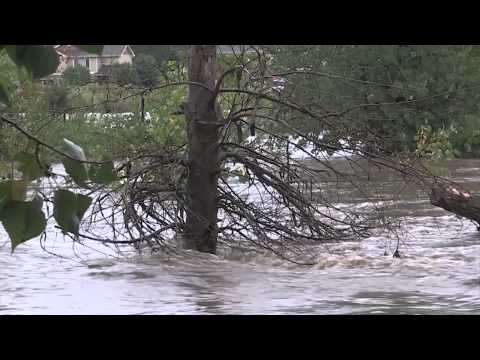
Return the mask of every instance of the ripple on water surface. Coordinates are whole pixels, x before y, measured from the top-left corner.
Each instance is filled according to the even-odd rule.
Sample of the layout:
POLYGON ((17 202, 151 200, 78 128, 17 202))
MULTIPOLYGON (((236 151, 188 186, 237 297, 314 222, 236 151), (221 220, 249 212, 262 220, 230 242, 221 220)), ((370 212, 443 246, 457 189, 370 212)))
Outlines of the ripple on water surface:
MULTIPOLYGON (((220 252, 222 256, 217 256, 184 252, 169 256, 135 256, 117 259, 87 249, 77 248, 78 257, 73 257, 71 243, 59 237, 47 240, 48 248, 72 257, 73 261, 52 256, 42 251, 37 241, 21 245, 11 256, 9 244, 5 244, 5 232, 0 231, 0 314, 214 314, 409 314, 480 313, 480 236, 473 225, 463 222, 441 210, 432 208, 424 199, 410 199, 395 202, 394 212, 403 218, 408 230, 401 237, 401 259, 394 259, 392 255, 397 243, 396 239, 387 240, 379 235, 361 242, 345 243, 311 249, 318 253, 316 266, 304 267, 287 263, 273 256, 253 252, 220 252)), ((455 176, 461 180, 463 174, 470 183, 480 162, 460 163, 455 176)), ((477 176, 477 189, 480 180, 477 176)))

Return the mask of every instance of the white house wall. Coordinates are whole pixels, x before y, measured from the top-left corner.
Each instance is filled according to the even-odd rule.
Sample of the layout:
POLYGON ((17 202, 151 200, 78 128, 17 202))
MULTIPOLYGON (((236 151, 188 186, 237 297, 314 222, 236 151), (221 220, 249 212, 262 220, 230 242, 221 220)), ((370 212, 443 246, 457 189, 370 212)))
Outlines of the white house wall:
POLYGON ((96 58, 91 58, 90 61, 90 73, 93 74, 97 73, 99 69, 100 65, 100 60, 97 56, 96 58))
POLYGON ((121 64, 128 63, 128 64, 132 64, 133 62, 132 56, 131 55, 127 53, 128 54, 123 54, 118 58, 117 62, 121 64))

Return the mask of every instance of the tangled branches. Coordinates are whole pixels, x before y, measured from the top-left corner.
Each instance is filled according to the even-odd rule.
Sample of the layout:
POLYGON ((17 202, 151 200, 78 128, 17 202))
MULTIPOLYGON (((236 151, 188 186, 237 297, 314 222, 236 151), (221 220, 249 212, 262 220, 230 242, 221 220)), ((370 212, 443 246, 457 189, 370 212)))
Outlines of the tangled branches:
MULTIPOLYGON (((116 246, 133 245, 140 250, 146 247, 155 250, 169 251, 182 244, 189 228, 188 220, 193 217, 218 237, 218 242, 226 246, 254 247, 272 252, 280 257, 299 264, 312 264, 313 245, 367 237, 378 227, 393 228, 385 215, 383 205, 385 199, 378 195, 378 182, 371 181, 372 173, 381 169, 392 169, 409 181, 413 179, 424 185, 436 179, 426 171, 386 158, 381 146, 385 144, 385 136, 349 120, 360 107, 337 111, 325 109, 315 101, 301 103, 287 82, 285 88, 271 81, 276 76, 269 69, 267 55, 256 48, 254 55, 237 56, 213 87, 194 79, 174 84, 170 83, 147 90, 151 95, 157 90, 174 86, 189 86, 190 96, 197 89, 195 99, 208 99, 197 107, 210 116, 205 123, 192 108, 180 111, 187 119, 188 137, 196 129, 209 137, 197 136, 197 145, 205 157, 205 164, 192 166, 191 138, 181 139, 182 146, 167 146, 140 142, 126 157, 116 159, 116 171, 120 180, 113 185, 98 186, 88 190, 95 200, 78 238, 116 246), (216 180, 216 211, 219 217, 214 225, 201 211, 192 209, 191 173, 200 169, 216 180), (352 196, 352 191, 369 206, 363 207, 345 203, 345 199, 352 196), (332 154, 342 155, 343 161, 333 161, 332 154), (214 141, 203 144, 207 138, 214 141)), ((25 131, 15 123, 4 120, 31 140, 54 152, 58 150, 25 131)), ((125 95, 123 99, 138 96, 146 96, 144 92, 125 95)), ((171 113, 178 113, 178 108, 172 108, 171 113)), ((198 71, 204 68, 196 65, 198 71)))

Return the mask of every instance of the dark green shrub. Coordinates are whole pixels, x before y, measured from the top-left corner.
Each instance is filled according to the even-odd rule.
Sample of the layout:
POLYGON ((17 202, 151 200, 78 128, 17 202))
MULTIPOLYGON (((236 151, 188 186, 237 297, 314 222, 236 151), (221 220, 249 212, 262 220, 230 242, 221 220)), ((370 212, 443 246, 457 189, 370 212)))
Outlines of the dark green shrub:
POLYGON ((129 64, 114 64, 111 68, 111 75, 110 80, 116 84, 120 86, 130 85, 138 83, 138 77, 136 72, 133 66, 129 64))
POLYGON ((75 86, 82 86, 87 84, 91 81, 90 74, 89 70, 85 67, 81 66, 76 66, 78 67, 70 67, 65 70, 63 74, 63 77, 65 81, 68 85, 75 86))
POLYGON ((140 54, 135 58, 133 66, 138 76, 139 84, 144 87, 152 87, 158 84, 161 73, 157 62, 155 58, 150 55, 140 54))
POLYGON ((68 91, 67 87, 62 83, 57 84, 53 84, 48 86, 45 91, 45 95, 47 100, 49 109, 50 111, 61 112, 69 106, 68 91))

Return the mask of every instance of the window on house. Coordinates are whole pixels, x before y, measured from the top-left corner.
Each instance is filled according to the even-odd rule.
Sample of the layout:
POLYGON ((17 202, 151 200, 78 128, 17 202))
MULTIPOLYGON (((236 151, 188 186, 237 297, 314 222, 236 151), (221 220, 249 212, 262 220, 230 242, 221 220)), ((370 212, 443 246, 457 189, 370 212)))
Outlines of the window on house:
POLYGON ((85 65, 88 70, 90 67, 90 60, 91 59, 87 58, 85 60, 85 65))

